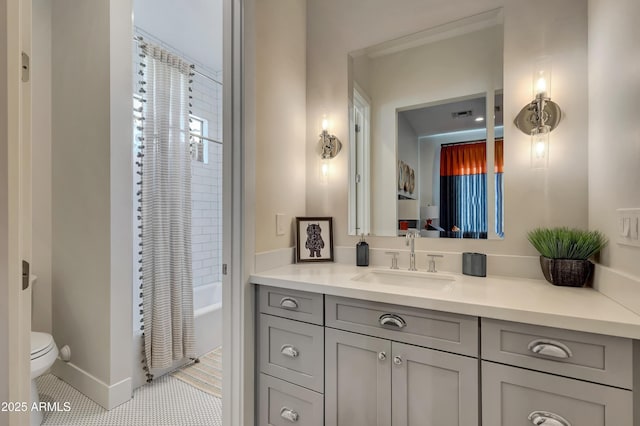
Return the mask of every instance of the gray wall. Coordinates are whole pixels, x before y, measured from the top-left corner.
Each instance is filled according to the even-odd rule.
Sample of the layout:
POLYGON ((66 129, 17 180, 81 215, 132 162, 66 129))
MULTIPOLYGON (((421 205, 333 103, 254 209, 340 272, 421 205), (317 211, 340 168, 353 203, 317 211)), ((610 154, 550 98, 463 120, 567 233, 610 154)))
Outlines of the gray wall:
MULTIPOLYGON (((255 107, 256 153, 255 206, 247 206, 256 210, 256 251, 261 252, 294 246, 292 227, 287 225, 285 235, 276 236, 276 213, 285 214, 288 225, 295 216, 305 215, 305 173, 310 166, 305 166, 305 150, 307 146, 315 148, 320 134, 320 118, 315 122, 313 137, 305 137, 307 96, 306 25, 307 10, 305 1, 295 0, 255 1, 255 74, 248 74, 246 78, 255 75, 255 107)), ((317 166, 313 171, 318 172, 317 166)))
POLYGON ((33 99, 37 100, 32 105, 32 174, 33 208, 32 216, 33 236, 32 240, 33 260, 32 269, 38 279, 33 288, 32 321, 32 331, 52 332, 52 286, 51 277, 52 271, 51 258, 52 254, 51 247, 52 226, 51 203, 52 180, 51 163, 52 135, 51 128, 51 78, 52 30, 51 14, 52 4, 51 0, 33 0, 33 32, 32 87, 33 99))
POLYGON ((58 0, 52 3, 52 123, 52 226, 53 334, 58 346, 68 344, 72 351, 72 365, 59 365, 56 371, 80 390, 106 407, 130 398, 130 383, 126 384, 131 375, 132 284, 132 223, 131 70, 131 4, 129 0, 102 0, 87 2, 79 0, 58 0), (118 382, 123 387, 109 388, 118 382))

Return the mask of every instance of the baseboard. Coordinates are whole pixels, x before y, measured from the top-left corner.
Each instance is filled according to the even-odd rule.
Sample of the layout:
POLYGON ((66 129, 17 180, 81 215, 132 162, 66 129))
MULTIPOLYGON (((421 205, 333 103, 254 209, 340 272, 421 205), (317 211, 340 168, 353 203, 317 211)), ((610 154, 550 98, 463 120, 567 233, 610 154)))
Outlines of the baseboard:
POLYGON ((258 273, 271 269, 294 263, 295 255, 295 246, 286 248, 263 252, 257 253, 255 255, 255 272, 258 273))
POLYGON ((593 287, 597 290, 633 312, 640 315, 640 297, 638 297, 640 290, 640 278, 598 264, 595 269, 595 273, 593 287))
POLYGON ((130 400, 132 396, 132 383, 131 378, 127 378, 112 385, 108 385, 70 362, 66 363, 57 358, 52 368, 52 373, 56 376, 63 380, 92 400, 106 409, 110 410, 130 400))

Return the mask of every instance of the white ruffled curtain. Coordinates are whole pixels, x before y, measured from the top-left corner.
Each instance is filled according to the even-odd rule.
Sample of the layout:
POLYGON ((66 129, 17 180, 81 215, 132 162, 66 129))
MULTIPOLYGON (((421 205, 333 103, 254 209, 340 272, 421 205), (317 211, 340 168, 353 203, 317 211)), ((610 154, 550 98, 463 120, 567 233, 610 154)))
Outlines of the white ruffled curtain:
POLYGON ((192 271, 191 217, 191 168, 189 126, 189 115, 191 66, 178 57, 146 41, 140 44, 141 69, 140 93, 142 100, 142 137, 140 144, 139 162, 141 174, 140 212, 141 226, 141 267, 144 350, 148 379, 153 378, 149 370, 169 367, 176 360, 195 356, 192 271))

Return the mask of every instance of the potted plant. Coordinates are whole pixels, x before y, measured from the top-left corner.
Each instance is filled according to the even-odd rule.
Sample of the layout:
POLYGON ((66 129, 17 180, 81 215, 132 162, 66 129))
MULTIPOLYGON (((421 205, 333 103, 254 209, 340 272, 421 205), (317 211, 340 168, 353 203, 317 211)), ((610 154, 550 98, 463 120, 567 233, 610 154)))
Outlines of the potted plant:
POLYGON ((538 228, 528 232, 528 239, 540 254, 540 261, 543 273, 547 281, 555 285, 579 287, 585 286, 593 276, 594 264, 588 259, 602 249, 607 243, 606 237, 598 231, 588 231, 563 227, 556 228, 538 228))

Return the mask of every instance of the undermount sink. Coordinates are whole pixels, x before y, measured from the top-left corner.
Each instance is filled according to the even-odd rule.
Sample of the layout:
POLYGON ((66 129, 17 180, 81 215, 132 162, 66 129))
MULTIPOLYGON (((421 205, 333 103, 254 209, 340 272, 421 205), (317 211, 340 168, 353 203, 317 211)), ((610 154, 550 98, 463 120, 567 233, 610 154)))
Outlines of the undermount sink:
POLYGON ((404 286, 419 287, 423 287, 436 284, 444 285, 456 280, 455 276, 449 274, 438 272, 434 273, 430 272, 387 269, 375 269, 358 274, 351 280, 371 283, 404 286))

